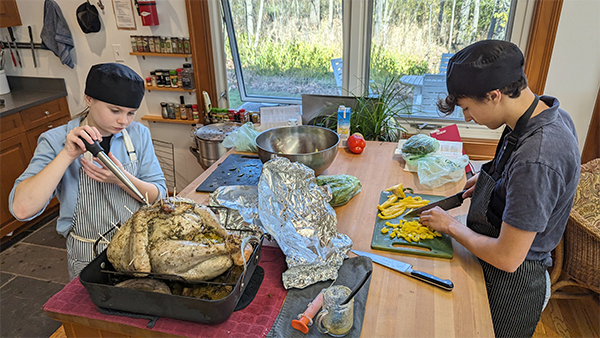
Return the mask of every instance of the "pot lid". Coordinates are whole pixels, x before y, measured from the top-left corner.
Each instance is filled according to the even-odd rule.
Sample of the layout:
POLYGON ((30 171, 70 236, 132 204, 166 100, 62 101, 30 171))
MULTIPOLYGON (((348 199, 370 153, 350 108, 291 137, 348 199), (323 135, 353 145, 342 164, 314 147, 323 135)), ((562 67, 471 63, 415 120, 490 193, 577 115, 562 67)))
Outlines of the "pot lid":
POLYGON ((195 133, 196 137, 202 140, 213 141, 223 141, 226 136, 233 132, 238 130, 241 124, 235 123, 218 123, 214 124, 207 125, 198 129, 195 133))

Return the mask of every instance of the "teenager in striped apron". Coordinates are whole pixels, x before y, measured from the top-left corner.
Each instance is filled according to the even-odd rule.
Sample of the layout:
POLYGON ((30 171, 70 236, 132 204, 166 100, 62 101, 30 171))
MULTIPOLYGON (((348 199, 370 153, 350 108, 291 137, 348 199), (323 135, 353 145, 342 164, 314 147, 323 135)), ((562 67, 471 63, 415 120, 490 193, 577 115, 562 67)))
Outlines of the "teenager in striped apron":
MULTIPOLYGON (((67 124, 47 131, 40 136, 34 156, 25 172, 17 179, 9 197, 9 208, 15 217, 22 220, 30 220, 42 213, 52 197, 56 196, 60 203, 60 213, 56 230, 67 238, 68 269, 71 279, 75 278, 86 265, 94 258, 93 243, 116 224, 125 221, 141 206, 141 202, 112 172, 85 150, 85 145, 81 138, 90 143, 97 139, 111 159, 150 202, 166 194, 165 179, 153 149, 149 129, 133 120, 146 90, 142 78, 127 66, 113 63, 93 65, 87 76, 85 94, 86 109, 67 124)), ((101 252, 109 242, 104 241, 97 250, 101 252)), ((105 239, 110 240, 115 232, 110 232, 105 239)))
POLYGON ((449 95, 437 104, 441 111, 451 113, 457 105, 461 107, 467 122, 472 120, 491 129, 506 125, 493 161, 483 165, 479 173, 467 181, 464 197, 472 197, 466 226, 453 219, 448 213, 437 207, 421 213, 421 223, 451 236, 477 256, 482 265, 494 329, 496 337, 531 337, 534 333, 542 311, 549 297, 550 283, 547 268, 553 263, 549 252, 558 245, 567 221, 579 177, 580 160, 574 124, 568 114, 559 107, 558 99, 547 96, 538 97, 529 89, 523 70, 524 58, 517 46, 507 41, 485 40, 469 46, 454 55, 449 62, 446 80, 449 95))

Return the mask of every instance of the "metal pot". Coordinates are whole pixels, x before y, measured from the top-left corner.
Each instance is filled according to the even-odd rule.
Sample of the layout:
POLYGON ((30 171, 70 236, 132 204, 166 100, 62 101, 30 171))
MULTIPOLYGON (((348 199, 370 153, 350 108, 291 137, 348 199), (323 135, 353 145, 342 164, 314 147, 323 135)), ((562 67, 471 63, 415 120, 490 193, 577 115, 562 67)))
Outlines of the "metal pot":
POLYGON ((195 144, 196 148, 190 147, 190 151, 195 155, 200 165, 205 169, 206 169, 229 151, 221 144, 225 137, 231 133, 238 130, 241 125, 240 123, 217 123, 215 124, 210 124, 197 129, 195 133, 195 144))

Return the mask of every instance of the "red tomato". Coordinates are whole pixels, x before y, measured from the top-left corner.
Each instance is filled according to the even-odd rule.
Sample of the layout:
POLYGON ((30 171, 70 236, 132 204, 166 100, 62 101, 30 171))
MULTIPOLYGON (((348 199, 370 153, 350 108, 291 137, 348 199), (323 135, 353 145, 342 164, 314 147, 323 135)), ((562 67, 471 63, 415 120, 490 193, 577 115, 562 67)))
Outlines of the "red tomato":
POLYGON ((349 137, 348 140, 348 147, 351 152, 358 154, 362 153, 365 147, 366 147, 366 143, 362 134, 358 133, 355 133, 349 137))

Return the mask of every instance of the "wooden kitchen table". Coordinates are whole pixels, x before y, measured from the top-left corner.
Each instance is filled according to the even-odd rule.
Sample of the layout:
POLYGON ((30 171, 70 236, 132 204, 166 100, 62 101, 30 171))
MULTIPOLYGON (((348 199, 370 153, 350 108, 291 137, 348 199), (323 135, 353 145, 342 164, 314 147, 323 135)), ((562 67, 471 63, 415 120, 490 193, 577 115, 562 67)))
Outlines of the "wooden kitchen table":
MULTIPOLYGON (((335 208, 338 222, 338 231, 347 235, 353 240, 353 249, 370 252, 412 264, 414 269, 433 274, 441 278, 452 280, 455 286, 453 291, 446 291, 376 264, 373 269, 361 337, 493 337, 494 333, 482 270, 477 258, 453 239, 454 258, 450 260, 414 255, 393 253, 370 249, 381 191, 400 182, 406 187, 412 187, 416 193, 449 196, 462 190, 466 180, 448 184, 436 189, 427 189, 420 185, 416 174, 404 171, 404 162, 401 155, 394 155, 397 143, 368 141, 363 154, 354 154, 341 147, 333 163, 323 175, 346 174, 355 176, 362 182, 362 191, 343 206, 335 208)), ((178 194, 207 205, 209 194, 194 191, 225 158, 222 158, 178 194)), ((468 198, 462 206, 449 212, 454 216, 465 219, 470 202, 468 198)))

